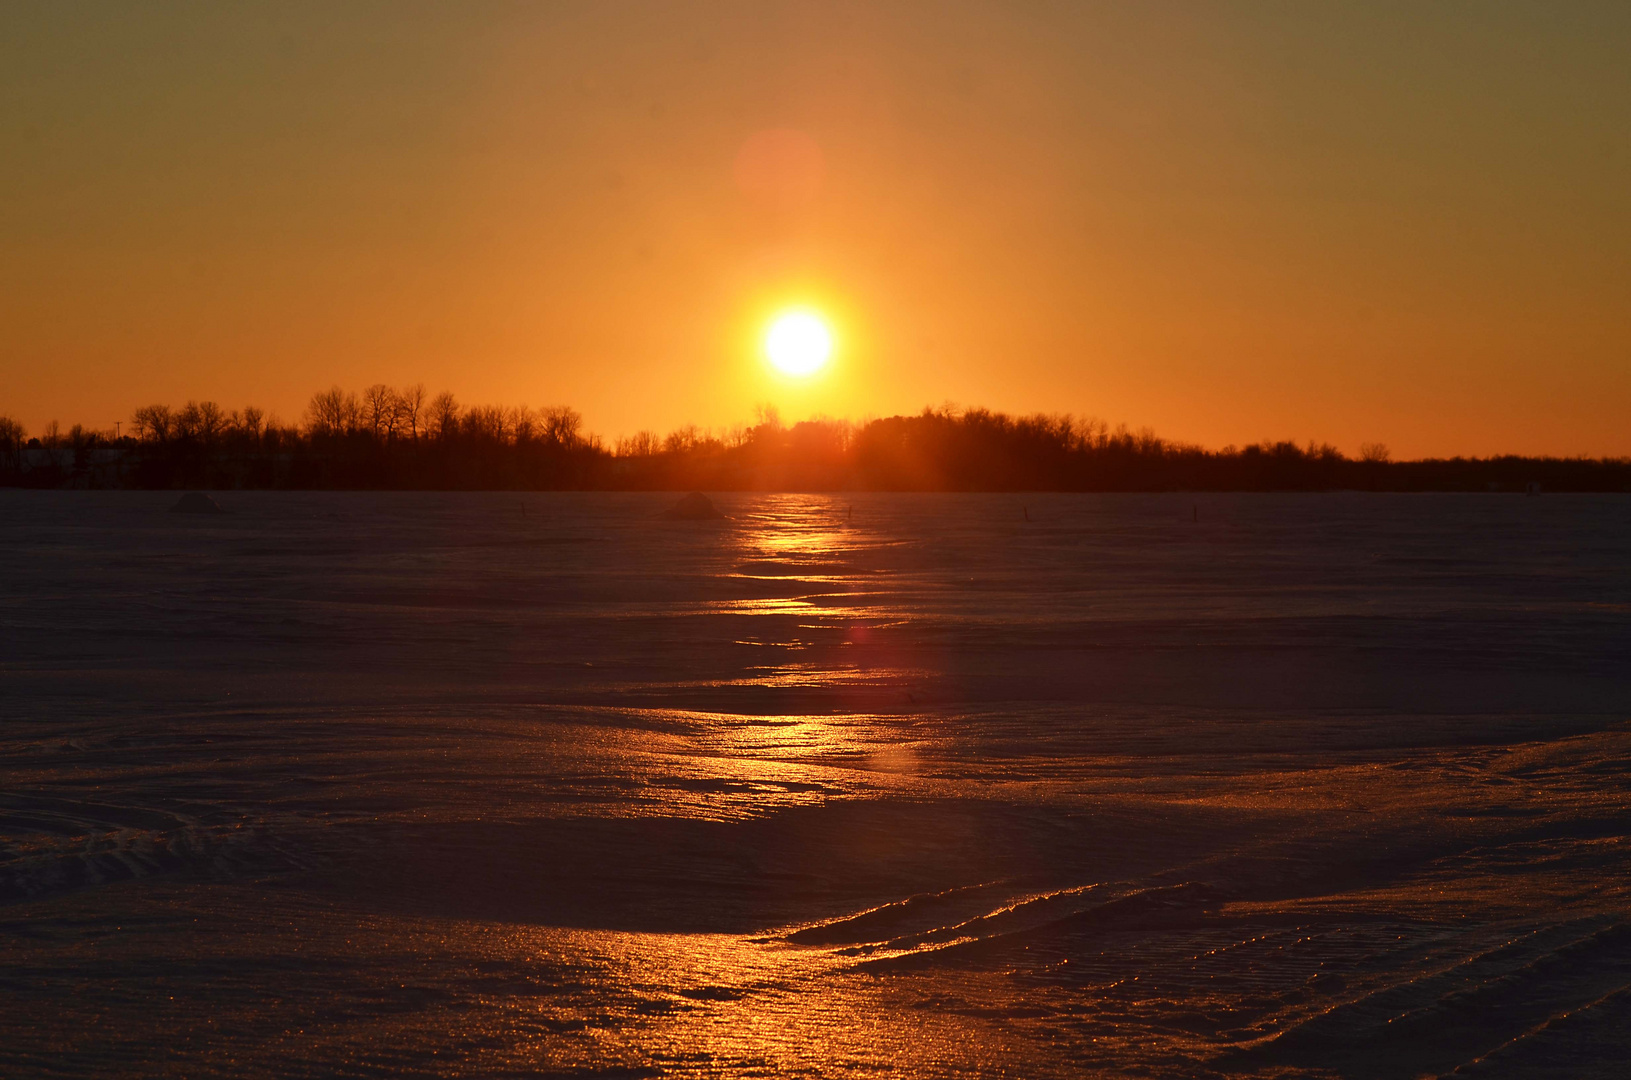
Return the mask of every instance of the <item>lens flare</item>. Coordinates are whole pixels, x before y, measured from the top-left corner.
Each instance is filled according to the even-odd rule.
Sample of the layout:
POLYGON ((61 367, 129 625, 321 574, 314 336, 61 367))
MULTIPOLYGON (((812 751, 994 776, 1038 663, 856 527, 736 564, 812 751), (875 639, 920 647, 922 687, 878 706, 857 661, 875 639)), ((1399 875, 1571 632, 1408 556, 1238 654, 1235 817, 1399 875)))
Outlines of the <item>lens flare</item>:
POLYGON ((783 373, 796 376, 806 376, 815 373, 827 363, 833 351, 833 338, 828 326, 820 316, 809 310, 788 311, 778 316, 770 325, 765 336, 764 349, 771 364, 783 373))

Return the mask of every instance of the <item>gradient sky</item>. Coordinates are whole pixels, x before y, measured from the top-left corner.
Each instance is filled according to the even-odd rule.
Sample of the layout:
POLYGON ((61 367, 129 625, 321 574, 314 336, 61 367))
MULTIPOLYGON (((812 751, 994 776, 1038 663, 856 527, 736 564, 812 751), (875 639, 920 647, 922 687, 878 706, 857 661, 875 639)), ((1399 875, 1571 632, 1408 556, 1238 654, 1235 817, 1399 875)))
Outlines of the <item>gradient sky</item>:
POLYGON ((0 408, 36 431, 49 419, 106 427, 148 401, 263 405, 293 421, 317 388, 421 381, 470 403, 574 404, 601 434, 744 422, 766 402, 788 417, 881 415, 945 403, 1088 414, 1215 446, 1274 438, 1388 442, 1397 455, 1510 452, 1631 455, 1631 4, 1572 2, 1154 4, 978 3, 88 4, 7 2, 0 11, 0 408), (830 371, 806 383, 771 375, 754 348, 768 313, 790 302, 830 313, 842 347, 830 371))

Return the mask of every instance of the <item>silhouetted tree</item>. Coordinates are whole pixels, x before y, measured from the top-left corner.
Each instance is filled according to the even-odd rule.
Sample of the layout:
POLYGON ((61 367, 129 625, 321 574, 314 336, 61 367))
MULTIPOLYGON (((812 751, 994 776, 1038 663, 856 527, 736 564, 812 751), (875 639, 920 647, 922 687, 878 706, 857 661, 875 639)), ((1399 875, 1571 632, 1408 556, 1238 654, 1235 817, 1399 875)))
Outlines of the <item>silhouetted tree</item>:
POLYGON ((20 470, 22 466, 24 445, 27 437, 27 432, 23 425, 10 416, 0 415, 0 469, 11 471, 20 470))
POLYGON ((473 406, 465 409, 459 428, 460 432, 468 438, 496 443, 504 440, 507 434, 506 411, 500 406, 473 406))
POLYGON ((398 392, 395 398, 396 421, 398 428, 405 426, 414 442, 418 441, 420 429, 426 406, 426 388, 422 382, 405 388, 398 392))
POLYGON ((615 453, 619 458, 648 457, 659 453, 663 443, 653 431, 643 430, 632 436, 621 438, 617 441, 615 453))
POLYGON ((445 440, 456 434, 459 427, 460 407, 452 393, 443 390, 433 398, 429 406, 429 424, 432 434, 439 440, 445 440))
POLYGON ((363 416, 368 428, 376 439, 390 436, 395 423, 396 405, 395 392, 385 384, 374 384, 364 391, 362 397, 363 416))
POLYGON ((356 396, 335 386, 328 390, 314 395, 307 409, 306 423, 309 431, 314 435, 336 436, 354 433, 358 429, 361 412, 356 396))
POLYGON ((164 442, 170 437, 173 424, 171 412, 167 405, 155 404, 136 409, 132 418, 132 425, 137 439, 164 442))
MULTIPOLYGON (((198 428, 198 437, 207 446, 212 446, 217 442, 227 426, 227 418, 223 409, 214 401, 204 401, 197 404, 198 428)), ((187 408, 195 408, 190 401, 187 408)))
POLYGON ((251 440, 258 442, 262 434, 263 420, 264 415, 261 410, 252 406, 246 406, 241 413, 235 414, 234 427, 251 440))
POLYGON ((549 441, 558 447, 567 448, 575 446, 579 443, 582 418, 574 409, 563 406, 545 408, 542 412, 542 420, 545 436, 549 441))

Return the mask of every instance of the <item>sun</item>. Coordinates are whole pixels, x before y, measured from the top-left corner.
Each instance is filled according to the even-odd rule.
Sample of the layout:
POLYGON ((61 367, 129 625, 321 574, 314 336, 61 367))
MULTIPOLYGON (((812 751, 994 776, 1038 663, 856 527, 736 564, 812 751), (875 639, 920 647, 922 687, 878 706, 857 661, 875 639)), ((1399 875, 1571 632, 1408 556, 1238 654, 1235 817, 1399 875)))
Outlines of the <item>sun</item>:
POLYGON ((792 310, 781 313, 769 325, 764 341, 764 350, 771 364, 783 373, 796 376, 808 376, 819 370, 828 362, 833 350, 833 337, 826 323, 820 315, 810 310, 792 310))

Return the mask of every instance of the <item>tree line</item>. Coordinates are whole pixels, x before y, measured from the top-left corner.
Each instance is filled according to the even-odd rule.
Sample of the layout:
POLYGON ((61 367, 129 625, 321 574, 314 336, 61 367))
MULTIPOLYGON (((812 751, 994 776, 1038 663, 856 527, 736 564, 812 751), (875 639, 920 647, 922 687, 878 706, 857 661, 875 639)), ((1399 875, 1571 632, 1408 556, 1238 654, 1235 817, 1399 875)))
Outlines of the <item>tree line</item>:
POLYGON ((1353 458, 1328 445, 1279 441, 1212 450, 1089 419, 1060 415, 1011 416, 989 410, 944 408, 866 421, 811 420, 785 426, 773 409, 761 409, 755 423, 720 432, 687 427, 662 435, 647 431, 609 443, 583 430, 581 415, 569 407, 465 406, 447 391, 430 396, 422 385, 396 388, 377 383, 358 394, 336 387, 314 394, 299 422, 288 425, 254 407, 229 411, 210 401, 138 407, 124 431, 48 428, 33 438, 15 421, 0 415, 0 484, 41 487, 533 490, 561 489, 690 490, 1162 491, 1463 490, 1631 491, 1631 459, 1497 457, 1393 461, 1384 445, 1368 444, 1353 458))

